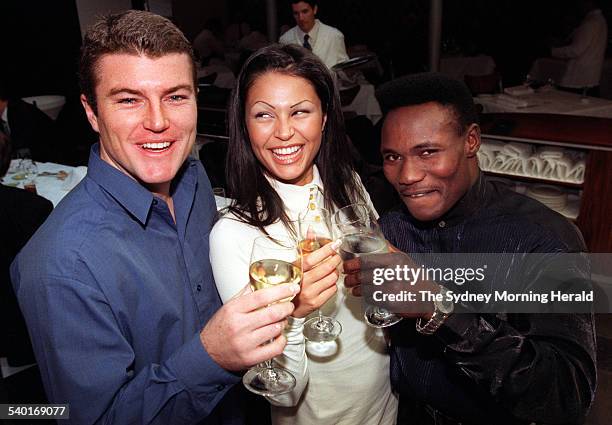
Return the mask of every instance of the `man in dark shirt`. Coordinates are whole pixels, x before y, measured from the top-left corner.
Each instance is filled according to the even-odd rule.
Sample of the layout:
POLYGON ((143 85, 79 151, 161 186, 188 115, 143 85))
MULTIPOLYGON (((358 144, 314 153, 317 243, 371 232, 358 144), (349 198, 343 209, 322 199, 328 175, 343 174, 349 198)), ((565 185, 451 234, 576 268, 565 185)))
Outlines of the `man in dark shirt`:
POLYGON ((57 134, 53 120, 34 105, 28 103, 19 98, 12 97, 8 90, 8 82, 4 76, 0 75, 0 132, 5 134, 11 139, 13 155, 17 157, 30 156, 34 161, 51 162, 56 160, 59 148, 57 134))
MULTIPOLYGON (((442 305, 425 302, 420 313, 413 313, 391 329, 391 377, 394 387, 400 394, 400 405, 407 423, 432 424, 517 424, 539 423, 574 424, 583 422, 594 396, 596 377, 594 325, 591 314, 453 313, 442 305)), ((387 83, 378 90, 377 96, 385 112, 381 146, 385 175, 401 197, 403 206, 381 218, 381 227, 388 241, 404 253, 498 253, 522 258, 528 253, 564 253, 585 251, 584 243, 577 229, 563 217, 539 203, 491 181, 480 172, 476 155, 480 145, 480 132, 472 98, 464 84, 437 74, 419 74, 387 83)), ((345 285, 360 293, 358 268, 345 266, 345 285)), ((491 279, 494 287, 504 287, 508 278, 503 270, 491 279)), ((421 287, 431 290, 433 282, 419 282, 411 290, 416 291, 421 287)))
MULTIPOLYGON (((0 184, 0 321, 2 325, 0 333, 0 357, 6 357, 8 365, 12 367, 31 366, 7 377, 0 376, 0 403, 46 403, 38 366, 32 365, 35 361, 27 329, 11 284, 9 270, 10 265, 17 254, 52 211, 53 206, 50 201, 26 190, 0 184)), ((10 142, 7 136, 0 131, 0 179, 4 176, 10 166, 11 149, 10 142)))
POLYGON ((100 18, 85 35, 81 59, 81 100, 92 128, 99 134, 99 144, 92 146, 87 177, 61 202, 12 263, 11 279, 28 327, 50 403, 67 403, 70 407, 70 423, 236 424, 244 412, 223 398, 241 378, 235 373, 281 353, 287 341, 281 335, 285 319, 293 310, 292 303, 275 303, 300 291, 296 284, 241 294, 222 306, 213 280, 209 257, 208 237, 216 211, 211 187, 199 161, 189 158, 196 135, 196 77, 192 49, 185 37, 169 20, 147 12, 129 11, 100 18))

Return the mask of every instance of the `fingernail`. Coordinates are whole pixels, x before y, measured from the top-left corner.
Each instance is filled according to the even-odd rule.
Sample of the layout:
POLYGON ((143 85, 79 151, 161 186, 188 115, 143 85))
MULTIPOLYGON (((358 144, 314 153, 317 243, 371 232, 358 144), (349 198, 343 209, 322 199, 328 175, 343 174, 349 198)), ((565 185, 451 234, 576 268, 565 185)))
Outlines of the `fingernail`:
POLYGON ((290 288, 292 292, 293 293, 295 294, 299 292, 300 290, 300 285, 298 284, 292 284, 290 288))
POLYGON ((337 239, 331 244, 331 248, 336 252, 338 252, 340 247, 342 243, 342 241, 341 239, 337 239))

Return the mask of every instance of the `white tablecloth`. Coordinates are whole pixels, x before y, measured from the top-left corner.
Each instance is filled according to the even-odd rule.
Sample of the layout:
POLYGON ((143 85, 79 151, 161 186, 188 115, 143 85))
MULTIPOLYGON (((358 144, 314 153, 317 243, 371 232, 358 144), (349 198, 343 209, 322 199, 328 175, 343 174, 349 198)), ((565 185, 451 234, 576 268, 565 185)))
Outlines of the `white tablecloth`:
MULTIPOLYGON (((83 166, 75 167, 53 163, 36 163, 38 175, 35 179, 36 188, 39 195, 49 200, 56 206, 64 196, 66 196, 80 181, 85 176, 88 168, 83 166), (56 176, 45 176, 40 174, 45 173, 56 173, 60 171, 64 171, 69 174, 65 179, 61 180, 56 176)), ((20 160, 16 159, 11 161, 11 165, 8 173, 2 180, 2 184, 23 188, 24 180, 17 180, 13 178, 17 174, 17 168, 20 160)))
POLYGON ((452 78, 462 81, 464 80, 465 75, 470 75, 479 76, 491 74, 494 72, 496 66, 492 57, 484 55, 470 57, 462 56, 454 56, 442 57, 440 60, 440 72, 452 78))
POLYGON ((382 118, 382 112, 380 106, 375 96, 375 89, 372 84, 362 83, 359 91, 353 100, 350 104, 342 107, 342 111, 347 112, 353 112, 358 115, 366 116, 374 125, 382 118))
POLYGON ((481 95, 474 98, 475 102, 483 106, 483 112, 488 113, 503 113, 507 112, 518 113, 543 113, 612 118, 612 101, 604 99, 591 97, 582 97, 581 95, 548 88, 544 88, 533 93, 515 97, 519 100, 526 100, 530 105, 526 107, 518 107, 507 102, 499 95, 481 95))
POLYGON ((44 95, 42 96, 38 96, 26 97, 22 99, 26 102, 31 104, 35 104, 41 111, 45 112, 48 116, 54 120, 56 119, 65 103, 65 97, 57 95, 44 95))

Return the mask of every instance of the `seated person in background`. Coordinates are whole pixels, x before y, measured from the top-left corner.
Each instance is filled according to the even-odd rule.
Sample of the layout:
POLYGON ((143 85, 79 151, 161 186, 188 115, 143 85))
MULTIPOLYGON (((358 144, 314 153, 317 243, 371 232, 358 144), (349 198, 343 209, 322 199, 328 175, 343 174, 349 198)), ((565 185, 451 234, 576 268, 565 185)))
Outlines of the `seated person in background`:
MULTIPOLYGON (((593 399, 596 385, 595 334, 592 314, 491 314, 471 313, 453 314, 432 303, 426 303, 427 313, 416 314, 417 321, 406 319, 391 328, 391 379, 400 396, 401 423, 436 424, 526 424, 531 423, 578 424, 583 422, 593 399)), ((400 195, 404 205, 379 220, 388 241, 404 253, 504 253, 516 255, 517 261, 529 253, 564 253, 585 251, 584 243, 578 230, 566 219, 538 202, 510 190, 498 182, 491 181, 480 172, 476 155, 480 145, 480 131, 472 97, 465 84, 439 74, 416 74, 389 82, 379 88, 377 96, 384 112, 381 149, 385 176, 400 195)), ((347 262, 345 284, 360 293, 358 266, 347 262)), ((509 282, 503 269, 490 279, 495 289, 502 288, 509 282)), ((402 288, 418 291, 431 282, 422 281, 402 288)), ((567 274, 577 269, 568 263, 567 274)))
POLYGON ((0 133, 5 133, 11 140, 13 157, 31 157, 34 161, 49 162, 55 161, 57 145, 57 139, 53 120, 43 112, 35 106, 15 97, 11 96, 8 90, 8 81, 0 75, 0 133))
POLYGON ((326 25, 315 18, 318 11, 318 2, 314 0, 296 1, 292 0, 292 7, 293 15, 297 25, 284 33, 278 41, 283 44, 294 44, 302 46, 310 50, 321 59, 326 66, 330 68, 339 63, 349 59, 345 46, 343 34, 336 28, 326 25))
POLYGON ((192 48, 183 34, 168 19, 146 12, 132 10, 102 17, 85 33, 80 62, 81 100, 92 128, 99 134, 99 143, 92 146, 87 175, 60 203, 19 254, 11 266, 11 278, 32 339, 32 343, 50 402, 70 404, 70 423, 79 424, 228 424, 241 423, 245 413, 231 391, 240 378, 238 372, 281 353, 287 342, 281 333, 286 318, 293 310, 292 303, 276 303, 300 291, 297 285, 284 285, 242 295, 222 306, 213 280, 207 240, 216 212, 212 189, 199 161, 188 157, 196 138, 196 97, 195 66, 192 48))
POLYGON ((584 17, 578 27, 573 30, 570 43, 565 46, 554 48, 550 51, 553 57, 567 60, 564 74, 558 84, 562 89, 594 96, 599 96, 599 87, 608 40, 608 32, 606 20, 601 10, 597 5, 597 0, 577 0, 584 17))
POLYGON ((225 47, 223 39, 223 30, 221 22, 217 18, 212 18, 207 20, 201 32, 197 35, 193 41, 193 47, 199 58, 202 65, 206 65, 213 59, 223 59, 225 54, 225 47))
MULTIPOLYGON (((0 184, 0 262, 0 321, 1 325, 0 352, 0 357, 6 357, 9 366, 16 367, 27 365, 35 362, 31 344, 27 329, 11 284, 9 271, 10 265, 17 254, 52 211, 53 206, 50 201, 35 194, 25 190, 0 184)), ((10 397, 11 401, 28 402, 44 402, 31 398, 38 394, 44 394, 37 367, 35 370, 23 371, 11 376, 7 383, 10 387, 10 397), (25 388, 27 391, 16 394, 14 392, 25 388), (24 379, 29 381, 21 383, 24 379)), ((6 135, 0 132, 0 179, 5 175, 9 167, 11 155, 10 141, 6 135)))
MULTIPOLYGON (((254 239, 265 234, 296 235, 298 215, 309 209, 324 208, 331 212, 354 202, 366 203, 373 209, 368 195, 351 165, 339 101, 330 72, 319 59, 303 48, 291 45, 272 45, 257 51, 246 62, 239 76, 230 111, 230 133, 227 174, 229 197, 235 200, 228 213, 215 224, 210 239, 213 271, 221 298, 227 302, 240 290, 248 275, 250 253, 254 239)), ((319 424, 323 425, 394 424, 396 419, 397 401, 391 390, 388 376, 389 360, 383 335, 365 324, 362 318, 360 300, 336 288, 338 257, 328 244, 308 255, 304 261, 322 261, 309 273, 305 273, 301 292, 295 300, 296 306, 286 331, 288 343, 282 355, 274 359, 296 377, 297 385, 291 393, 268 398, 272 404, 273 424, 319 424), (342 332, 336 341, 323 343, 335 354, 321 356, 309 349, 318 347, 305 342, 303 327, 306 317, 320 306, 326 316, 335 317, 342 324, 342 332), (319 273, 318 281, 313 277, 312 273, 319 273)))

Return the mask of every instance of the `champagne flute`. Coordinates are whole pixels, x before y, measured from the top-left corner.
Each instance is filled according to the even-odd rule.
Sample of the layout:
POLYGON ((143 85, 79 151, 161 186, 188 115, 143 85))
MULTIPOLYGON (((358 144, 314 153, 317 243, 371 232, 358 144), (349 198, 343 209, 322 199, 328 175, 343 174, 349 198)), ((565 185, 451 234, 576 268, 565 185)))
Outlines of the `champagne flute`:
MULTIPOLYGON (((329 211, 323 208, 308 208, 305 212, 299 215, 298 226, 298 231, 299 245, 303 258, 320 248, 329 243, 334 239, 331 221, 331 216, 329 211)), ((342 327, 339 321, 329 316, 324 316, 320 308, 317 311, 317 316, 310 319, 305 322, 303 332, 305 338, 312 342, 329 342, 334 340, 339 336, 342 331, 342 327)))
MULTIPOLYGON (((338 210, 334 215, 334 220, 342 234, 342 244, 340 248, 340 254, 343 260, 366 256, 371 254, 388 252, 387 243, 377 222, 371 214, 367 205, 363 204, 352 204, 338 210)), ((384 308, 376 306, 368 305, 365 310, 364 315, 367 324, 373 327, 382 328, 391 326, 402 320, 402 317, 391 312, 384 308)))
MULTIPOLYGON (((250 285, 254 291, 282 284, 292 284, 299 283, 302 278, 301 258, 298 247, 294 239, 286 236, 269 235, 256 238, 253 245, 249 270, 250 285)), ((261 364, 252 368, 243 376, 243 383, 247 389, 259 395, 268 396, 283 394, 292 390, 296 384, 296 378, 288 371, 272 364, 272 358, 261 364)), ((290 297, 277 302, 289 302, 294 297, 290 297)))

